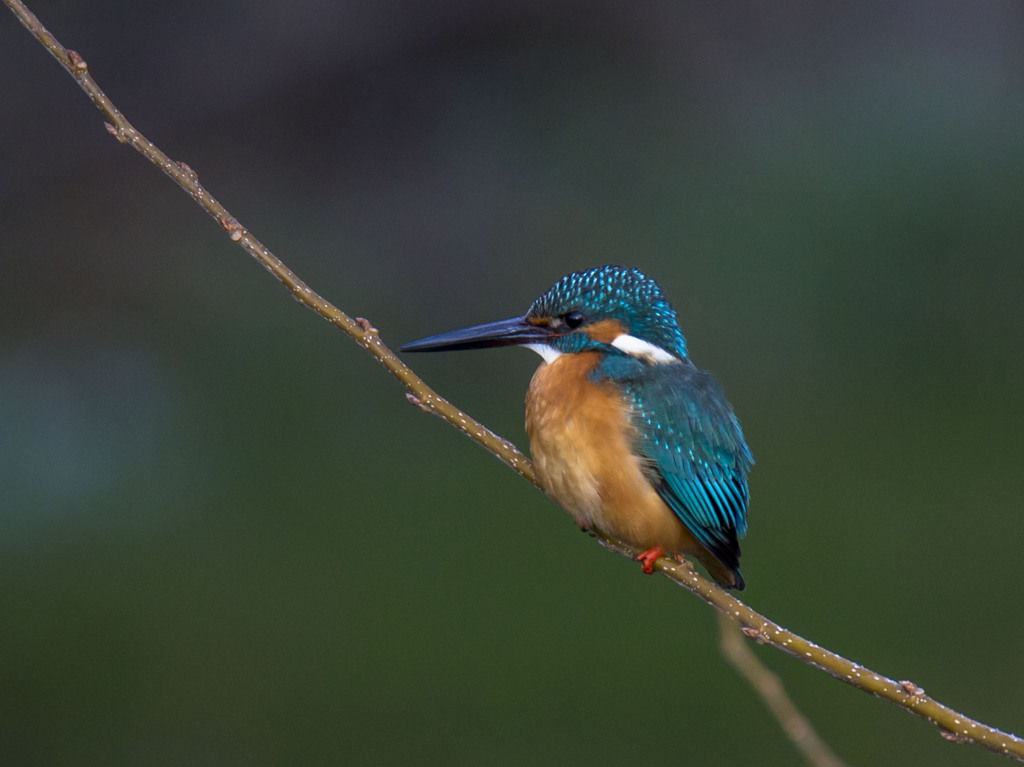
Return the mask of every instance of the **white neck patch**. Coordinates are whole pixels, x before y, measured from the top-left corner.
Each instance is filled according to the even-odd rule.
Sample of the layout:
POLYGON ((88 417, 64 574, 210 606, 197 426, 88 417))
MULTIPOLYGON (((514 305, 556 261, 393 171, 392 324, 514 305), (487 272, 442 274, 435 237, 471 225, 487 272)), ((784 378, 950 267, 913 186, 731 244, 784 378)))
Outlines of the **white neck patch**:
POLYGON ((623 352, 631 356, 642 359, 655 364, 662 364, 678 362, 677 358, 662 348, 647 341, 628 334, 621 334, 612 341, 611 345, 623 352))
POLYGON ((532 343, 530 344, 524 344, 524 347, 530 349, 540 355, 545 363, 551 363, 563 353, 549 344, 539 343, 532 343))

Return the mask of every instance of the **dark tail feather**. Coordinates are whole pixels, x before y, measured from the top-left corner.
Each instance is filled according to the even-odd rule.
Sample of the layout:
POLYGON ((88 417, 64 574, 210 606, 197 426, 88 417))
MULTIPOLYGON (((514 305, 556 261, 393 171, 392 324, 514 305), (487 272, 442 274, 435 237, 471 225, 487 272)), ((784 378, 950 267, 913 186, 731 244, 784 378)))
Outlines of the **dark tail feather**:
POLYGON ((745 583, 739 568, 740 547, 734 530, 729 532, 719 538, 713 540, 713 545, 707 548, 707 556, 700 559, 716 582, 725 589, 745 590, 745 583))
POLYGON ((732 586, 722 584, 725 588, 729 588, 741 591, 745 589, 745 582, 740 571, 737 569, 732 572, 735 582, 732 586))

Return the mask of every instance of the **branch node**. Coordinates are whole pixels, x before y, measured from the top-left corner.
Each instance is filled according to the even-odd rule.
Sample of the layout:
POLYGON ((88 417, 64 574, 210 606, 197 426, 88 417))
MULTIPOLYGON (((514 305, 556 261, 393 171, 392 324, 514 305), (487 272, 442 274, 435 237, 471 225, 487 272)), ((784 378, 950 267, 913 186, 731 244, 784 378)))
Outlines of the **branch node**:
POLYGON ((104 125, 108 133, 115 138, 118 142, 123 144, 128 142, 128 136, 124 130, 108 122, 104 122, 104 125))
POLYGON ((940 730, 940 736, 947 741, 962 744, 970 743, 970 739, 963 735, 946 730, 940 730))
POLYGON ((85 72, 88 68, 86 61, 82 58, 80 54, 73 50, 67 49, 66 51, 74 72, 85 72))
POLYGON ((188 164, 182 161, 177 161, 176 163, 189 177, 192 181, 198 183, 198 175, 195 170, 191 168, 188 164))
POLYGON ((355 320, 362 331, 366 334, 375 336, 379 335, 379 332, 368 319, 361 317, 356 317, 355 320))
POLYGON ((243 236, 244 229, 234 217, 229 217, 218 219, 218 220, 224 230, 229 233, 229 237, 233 242, 237 242, 241 240, 243 236))
POLYGON ((748 638, 754 640, 757 644, 762 645, 768 643, 768 637, 764 632, 758 629, 747 627, 741 627, 741 632, 748 638))
POLYGON ((422 410, 424 412, 431 413, 431 409, 417 396, 409 391, 405 395, 408 402, 422 410))
POLYGON ((925 689, 908 680, 901 680, 899 683, 900 688, 905 692, 912 697, 919 697, 925 695, 925 689))

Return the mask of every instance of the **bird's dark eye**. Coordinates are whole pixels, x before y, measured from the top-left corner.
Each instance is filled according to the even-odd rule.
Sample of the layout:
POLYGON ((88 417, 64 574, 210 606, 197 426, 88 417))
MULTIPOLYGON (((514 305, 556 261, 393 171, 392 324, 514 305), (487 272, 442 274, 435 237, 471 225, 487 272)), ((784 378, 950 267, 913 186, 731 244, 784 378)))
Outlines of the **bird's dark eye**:
POLYGON ((575 310, 564 315, 564 323, 571 329, 577 329, 586 322, 586 316, 581 312, 575 310))

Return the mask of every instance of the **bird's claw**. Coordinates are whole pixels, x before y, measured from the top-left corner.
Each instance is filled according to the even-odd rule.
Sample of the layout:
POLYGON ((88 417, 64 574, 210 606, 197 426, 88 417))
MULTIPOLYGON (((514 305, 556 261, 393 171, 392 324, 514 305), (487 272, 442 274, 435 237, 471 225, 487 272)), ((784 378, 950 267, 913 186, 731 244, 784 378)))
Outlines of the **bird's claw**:
POLYGON ((654 562, 664 554, 664 549, 659 546, 647 550, 635 558, 641 563, 641 568, 643 573, 649 575, 654 573, 654 562))

